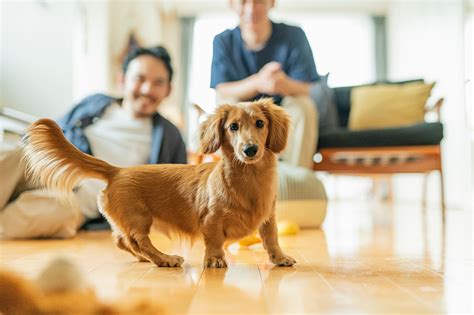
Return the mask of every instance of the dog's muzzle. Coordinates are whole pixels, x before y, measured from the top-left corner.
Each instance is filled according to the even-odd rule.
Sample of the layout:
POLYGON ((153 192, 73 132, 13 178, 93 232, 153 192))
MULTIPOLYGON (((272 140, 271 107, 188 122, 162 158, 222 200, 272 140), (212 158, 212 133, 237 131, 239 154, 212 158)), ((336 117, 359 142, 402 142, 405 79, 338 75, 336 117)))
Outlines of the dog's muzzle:
POLYGON ((253 144, 249 145, 245 145, 243 149, 244 154, 248 157, 253 157, 257 154, 258 150, 258 146, 253 144))

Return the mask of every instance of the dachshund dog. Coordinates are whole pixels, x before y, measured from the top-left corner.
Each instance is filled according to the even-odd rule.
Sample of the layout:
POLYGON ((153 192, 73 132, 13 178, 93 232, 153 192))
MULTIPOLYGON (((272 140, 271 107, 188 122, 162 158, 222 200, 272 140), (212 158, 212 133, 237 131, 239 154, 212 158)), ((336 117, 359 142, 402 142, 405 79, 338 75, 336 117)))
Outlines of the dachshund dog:
POLYGON ((226 241, 242 238, 258 229, 271 262, 279 266, 290 266, 296 263, 295 259, 284 254, 278 243, 275 209, 277 194, 277 156, 286 146, 290 121, 285 109, 273 104, 272 99, 261 99, 257 101, 219 106, 214 114, 201 124, 200 139, 201 151, 206 154, 216 152, 220 147, 223 158, 217 162, 194 165, 159 164, 120 168, 81 152, 67 141, 58 125, 50 119, 42 119, 32 124, 24 139, 25 156, 30 176, 37 179, 41 185, 57 191, 63 199, 84 179, 95 178, 104 181, 109 185, 98 195, 99 211, 106 217, 112 227, 116 245, 123 250, 128 251, 141 261, 150 261, 161 267, 177 267, 183 263, 183 257, 162 253, 154 247, 149 237, 150 230, 153 226, 165 232, 170 232, 192 239, 203 236, 205 247, 204 267, 217 268, 227 267, 223 248, 226 241))

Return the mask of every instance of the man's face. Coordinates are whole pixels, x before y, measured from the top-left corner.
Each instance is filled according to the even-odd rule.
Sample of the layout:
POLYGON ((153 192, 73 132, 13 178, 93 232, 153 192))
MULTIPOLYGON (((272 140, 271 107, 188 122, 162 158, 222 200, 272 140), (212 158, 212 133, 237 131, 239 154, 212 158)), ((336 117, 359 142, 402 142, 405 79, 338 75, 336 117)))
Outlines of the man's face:
POLYGON ((231 3, 232 6, 239 16, 240 22, 242 26, 248 27, 254 29, 265 23, 268 18, 268 11, 272 8, 274 4, 274 0, 232 0, 231 3))
POLYGON ((163 61, 149 55, 141 55, 131 61, 129 64, 123 80, 124 103, 127 104, 128 109, 132 111, 135 117, 148 117, 153 115, 162 101, 170 94, 171 86, 168 72, 163 61))

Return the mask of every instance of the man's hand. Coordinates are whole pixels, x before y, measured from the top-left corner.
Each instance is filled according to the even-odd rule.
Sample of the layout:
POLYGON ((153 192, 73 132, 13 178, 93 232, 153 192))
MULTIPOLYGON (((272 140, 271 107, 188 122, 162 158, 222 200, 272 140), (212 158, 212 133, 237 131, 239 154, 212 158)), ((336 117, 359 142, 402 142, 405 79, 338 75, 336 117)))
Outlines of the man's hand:
POLYGON ((280 63, 273 61, 266 64, 262 67, 258 73, 262 75, 263 76, 270 76, 282 70, 281 65, 280 63))
POLYGON ((280 71, 279 72, 274 74, 273 78, 274 94, 286 96, 290 94, 289 91, 289 87, 290 83, 289 82, 289 78, 284 71, 280 71))
POLYGON ((257 89, 259 93, 271 95, 284 94, 288 80, 286 75, 282 69, 280 64, 276 62, 269 62, 258 72, 256 78, 257 84, 257 89))
POLYGON ((281 65, 277 62, 269 62, 261 68, 259 72, 239 81, 221 83, 216 86, 216 88, 218 95, 221 99, 229 99, 239 101, 245 101, 254 97, 259 94, 288 96, 301 95, 308 95, 311 83, 298 81, 291 78, 283 71, 281 65))
POLYGON ((292 96, 297 95, 308 95, 312 83, 299 81, 291 78, 283 71, 280 64, 276 62, 270 62, 265 65, 255 76, 254 80, 257 91, 259 93, 270 95, 292 96))

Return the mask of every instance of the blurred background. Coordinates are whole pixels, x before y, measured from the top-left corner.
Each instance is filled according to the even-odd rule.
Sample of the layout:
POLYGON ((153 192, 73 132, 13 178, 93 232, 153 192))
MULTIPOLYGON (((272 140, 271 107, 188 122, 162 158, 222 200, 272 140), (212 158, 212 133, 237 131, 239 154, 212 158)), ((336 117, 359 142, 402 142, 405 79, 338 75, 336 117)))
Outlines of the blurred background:
MULTIPOLYGON (((92 93, 103 92, 118 95, 117 81, 122 59, 129 46, 137 44, 147 46, 162 44, 170 50, 175 70, 172 95, 160 109, 162 113, 180 127, 190 149, 196 149, 194 137, 197 126, 197 116, 191 104, 196 103, 211 112, 215 105, 214 91, 209 88, 213 37, 227 28, 234 28, 238 20, 229 7, 228 0, 89 1, 85 0, 67 1, 36 0, 18 1, 1 0, 0 8, 0 108, 9 108, 34 117, 58 118, 82 98, 92 93)), ((447 204, 450 209, 472 209, 474 168, 474 114, 472 108, 474 93, 472 78, 474 67, 474 1, 452 0, 277 0, 272 13, 273 20, 301 26, 310 40, 319 74, 330 73, 329 85, 333 87, 370 83, 379 80, 400 80, 422 78, 429 82, 437 82, 431 95, 446 98, 441 114, 444 125, 443 158, 447 204)), ((371 179, 350 177, 334 178, 328 176, 323 178, 330 198, 371 198, 372 183, 371 179)), ((401 203, 419 203, 421 199, 422 175, 394 175, 392 179, 394 190, 394 201, 401 203)), ((437 205, 440 197, 437 174, 432 174, 428 183, 428 202, 437 205)))

